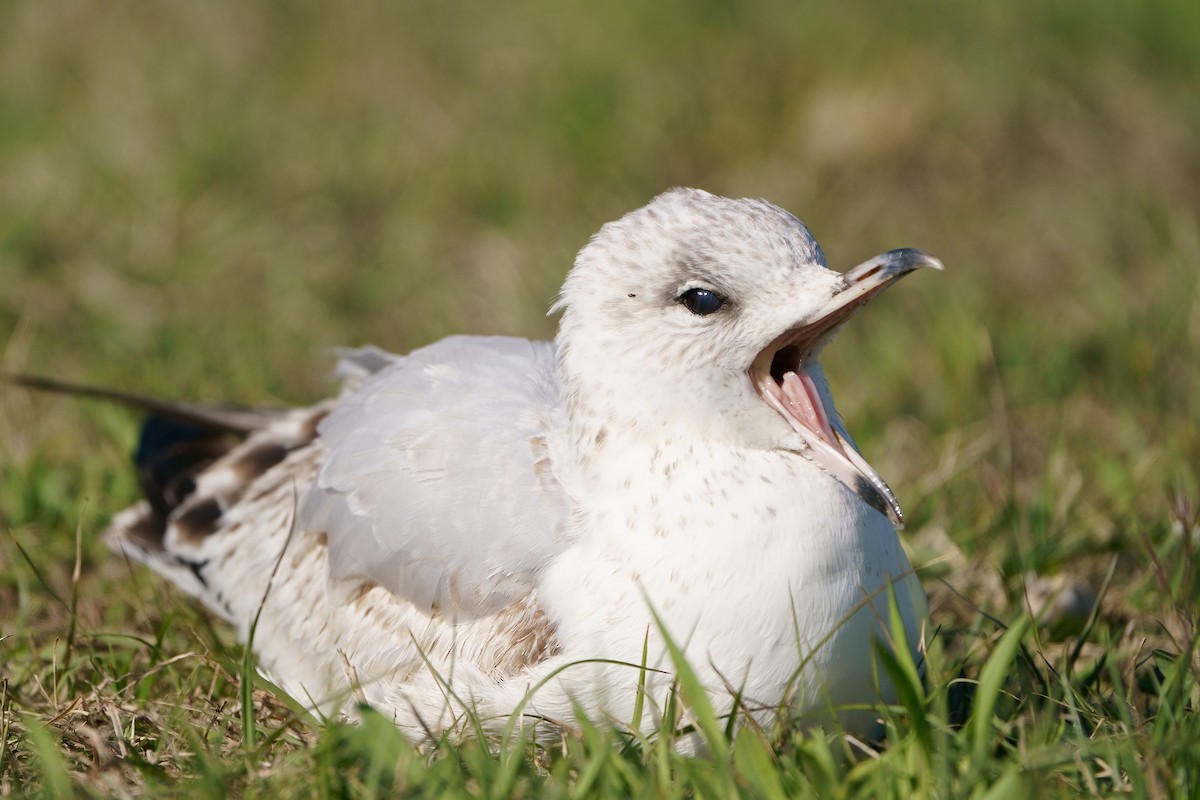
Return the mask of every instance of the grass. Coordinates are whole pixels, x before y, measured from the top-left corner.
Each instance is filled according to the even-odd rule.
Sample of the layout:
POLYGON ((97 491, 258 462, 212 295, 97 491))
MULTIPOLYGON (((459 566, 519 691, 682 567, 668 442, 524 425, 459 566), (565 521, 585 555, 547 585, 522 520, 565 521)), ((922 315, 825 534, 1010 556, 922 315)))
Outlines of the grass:
POLYGON ((119 409, 0 391, 0 794, 422 796, 941 796, 1184 795, 1200 782, 1200 720, 1197 716, 1197 535, 1200 530, 1200 147, 1198 5, 1187 0, 999 3, 990 5, 681 2, 586 7, 527 0, 506 4, 364 4, 333 11, 325 4, 137 3, 0 4, 0 323, 4 367, 194 399, 305 403, 329 391, 323 349, 367 340, 401 351, 453 332, 552 335, 545 311, 577 248, 595 228, 673 184, 768 198, 801 215, 842 269, 893 246, 921 246, 945 260, 947 272, 908 280, 856 320, 824 358, 845 419, 908 512, 906 544, 922 567, 936 626, 924 682, 910 676, 881 749, 823 735, 737 733, 715 761, 685 759, 660 742, 620 742, 605 729, 582 729, 553 752, 463 744, 414 749, 376 716, 356 726, 318 724, 249 670, 231 634, 147 573, 105 553, 96 533, 137 491, 126 464, 137 422, 119 409), (1054 592, 1083 599, 1024 622, 1054 592))

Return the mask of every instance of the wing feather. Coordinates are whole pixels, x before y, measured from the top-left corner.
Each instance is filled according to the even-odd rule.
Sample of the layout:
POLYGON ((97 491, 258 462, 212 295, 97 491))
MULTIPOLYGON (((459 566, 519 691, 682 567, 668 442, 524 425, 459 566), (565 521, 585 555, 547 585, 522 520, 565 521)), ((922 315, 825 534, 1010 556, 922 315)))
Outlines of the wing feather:
POLYGON ((566 536, 567 498, 556 471, 565 431, 565 414, 556 376, 553 344, 501 337, 452 337, 388 363, 377 363, 357 390, 343 396, 318 430, 328 453, 316 479, 300 504, 299 519, 302 529, 327 533, 332 578, 372 580, 421 608, 442 610, 463 618, 498 611, 529 592, 539 570, 569 543, 566 536))

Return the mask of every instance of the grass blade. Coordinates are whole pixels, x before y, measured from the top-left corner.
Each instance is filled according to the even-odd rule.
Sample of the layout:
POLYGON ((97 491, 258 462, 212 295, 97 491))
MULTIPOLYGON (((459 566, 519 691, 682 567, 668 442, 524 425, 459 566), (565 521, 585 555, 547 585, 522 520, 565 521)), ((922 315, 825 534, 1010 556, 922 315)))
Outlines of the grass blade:
POLYGON ((972 745, 971 760, 973 771, 977 774, 988 755, 993 739, 993 714, 1011 667, 1019 651, 1023 639, 1031 624, 1029 616, 1023 616, 1009 627, 990 656, 981 673, 976 690, 974 705, 968 725, 972 745))
POLYGON ((729 745, 707 692, 687 660, 685 654, 668 632, 664 622, 655 610, 650 608, 652 615, 667 648, 676 672, 680 697, 685 707, 690 713, 703 736, 713 763, 723 783, 732 794, 734 787, 733 777, 730 768, 730 756, 729 745))

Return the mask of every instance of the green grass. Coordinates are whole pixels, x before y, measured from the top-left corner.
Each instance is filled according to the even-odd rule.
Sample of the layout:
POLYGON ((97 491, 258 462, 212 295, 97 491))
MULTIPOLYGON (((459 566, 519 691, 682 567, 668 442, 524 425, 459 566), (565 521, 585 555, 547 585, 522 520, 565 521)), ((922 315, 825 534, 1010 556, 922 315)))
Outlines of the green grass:
POLYGON ((357 726, 318 724, 247 669, 232 635, 145 571, 106 554, 96 534, 137 492, 126 463, 137 421, 121 410, 0 390, 0 794, 354 796, 378 794, 504 796, 940 796, 1183 795, 1200 782, 1196 633, 1200 476, 1200 49, 1200 5, 1188 0, 979 4, 797 2, 612 4, 361 4, 117 3, 0 3, 0 339, 3 367, 193 399, 305 403, 329 391, 324 348, 370 341, 401 351, 453 332, 551 336, 555 322, 543 316, 576 250, 597 227, 673 184, 771 199, 807 220, 837 268, 902 245, 938 254, 948 270, 907 280, 855 321, 824 359, 848 425, 907 508, 906 544, 923 567, 936 627, 924 683, 902 662, 890 666, 907 687, 882 748, 828 736, 742 730, 708 761, 683 758, 661 742, 619 742, 611 731, 584 728, 551 752, 464 744, 415 749, 376 716, 357 726), (1027 601, 1050 580, 1099 595, 1099 604, 1026 626, 1027 601))

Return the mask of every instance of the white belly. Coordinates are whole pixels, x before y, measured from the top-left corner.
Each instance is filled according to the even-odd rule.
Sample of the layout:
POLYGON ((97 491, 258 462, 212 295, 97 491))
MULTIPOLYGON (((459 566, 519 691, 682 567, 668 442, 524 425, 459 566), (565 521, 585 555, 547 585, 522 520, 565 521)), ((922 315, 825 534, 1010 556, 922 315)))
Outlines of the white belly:
MULTIPOLYGON (((675 672, 650 610, 651 606, 708 689, 719 712, 729 710, 733 688, 763 718, 786 702, 791 711, 802 715, 842 705, 870 703, 878 698, 873 661, 873 639, 889 640, 882 627, 888 618, 887 584, 893 581, 912 647, 924 612, 924 596, 890 522, 801 457, 764 452, 740 465, 738 475, 718 474, 701 461, 679 467, 666 487, 645 481, 633 500, 621 506, 599 503, 585 509, 584 529, 607 531, 608 535, 589 538, 555 564, 538 589, 545 605, 555 619, 566 660, 596 657, 641 664, 647 643, 647 667, 664 670, 666 675, 650 675, 647 685, 665 695, 675 672)), ((610 665, 589 665, 565 670, 556 690, 591 712, 626 720, 635 701, 640 669, 610 665)), ((839 714, 849 728, 863 731, 874 715, 839 714)), ((538 708, 553 699, 538 695, 538 708)))

